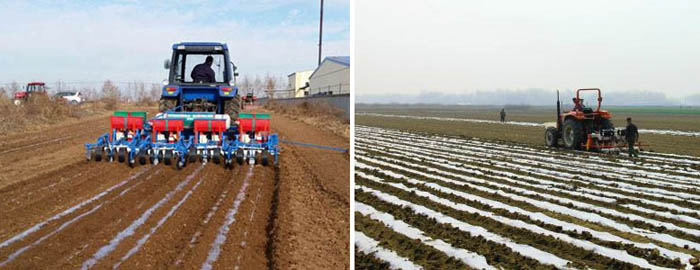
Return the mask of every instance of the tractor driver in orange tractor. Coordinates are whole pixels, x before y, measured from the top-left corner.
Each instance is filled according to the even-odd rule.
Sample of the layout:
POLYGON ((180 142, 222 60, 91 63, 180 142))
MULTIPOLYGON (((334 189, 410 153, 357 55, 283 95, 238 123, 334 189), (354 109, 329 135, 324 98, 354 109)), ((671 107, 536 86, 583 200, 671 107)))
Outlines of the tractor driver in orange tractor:
POLYGON ((574 107, 574 111, 583 111, 583 99, 578 98, 574 97, 576 98, 573 98, 574 107))

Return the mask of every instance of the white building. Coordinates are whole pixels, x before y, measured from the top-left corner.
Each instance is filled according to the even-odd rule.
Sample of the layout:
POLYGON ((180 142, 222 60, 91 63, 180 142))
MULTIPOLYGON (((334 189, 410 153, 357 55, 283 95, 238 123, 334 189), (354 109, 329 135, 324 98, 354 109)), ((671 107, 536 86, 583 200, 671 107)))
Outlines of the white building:
POLYGON ((319 95, 342 94, 350 93, 350 56, 331 56, 324 59, 319 67, 316 68, 310 76, 309 81, 308 93, 310 96, 319 95))
POLYGON ((309 70, 307 71, 301 71, 292 73, 288 75, 288 84, 287 89, 289 89, 291 93, 291 97, 304 97, 307 89, 307 85, 309 84, 309 79, 314 70, 309 70))

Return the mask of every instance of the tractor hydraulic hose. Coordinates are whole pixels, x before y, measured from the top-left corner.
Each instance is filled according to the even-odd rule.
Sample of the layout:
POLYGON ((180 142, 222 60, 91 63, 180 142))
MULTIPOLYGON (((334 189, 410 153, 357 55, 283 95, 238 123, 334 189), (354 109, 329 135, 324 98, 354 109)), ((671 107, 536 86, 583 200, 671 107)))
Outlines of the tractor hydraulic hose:
POLYGON ((348 149, 335 147, 319 145, 315 144, 305 143, 291 141, 285 140, 280 140, 280 142, 285 143, 298 145, 305 146, 314 147, 324 149, 339 151, 344 152, 348 152, 348 149))

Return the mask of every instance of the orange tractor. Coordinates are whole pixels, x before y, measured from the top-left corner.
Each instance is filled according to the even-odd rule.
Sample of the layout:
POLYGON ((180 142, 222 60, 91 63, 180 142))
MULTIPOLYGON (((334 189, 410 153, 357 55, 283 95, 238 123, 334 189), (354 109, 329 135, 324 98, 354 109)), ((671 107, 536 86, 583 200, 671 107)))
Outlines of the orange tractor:
POLYGON ((556 123, 550 123, 546 124, 545 141, 547 146, 554 147, 559 146, 561 141, 564 147, 569 149, 580 150, 606 152, 615 152, 619 151, 617 143, 619 137, 610 119, 612 116, 607 110, 601 110, 601 103, 602 101, 601 90, 597 88, 577 89, 575 98, 573 98, 574 107, 571 111, 561 112, 561 104, 557 93, 557 119, 556 123), (597 92, 597 108, 591 108, 584 105, 583 100, 579 95, 585 91, 593 91, 597 92))

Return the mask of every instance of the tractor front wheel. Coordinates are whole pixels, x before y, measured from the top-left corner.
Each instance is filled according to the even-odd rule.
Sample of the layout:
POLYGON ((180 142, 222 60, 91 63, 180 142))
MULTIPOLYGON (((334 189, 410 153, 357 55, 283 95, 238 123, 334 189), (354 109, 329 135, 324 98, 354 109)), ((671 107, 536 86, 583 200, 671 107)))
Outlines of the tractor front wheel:
POLYGON ((546 129, 545 138, 546 145, 550 147, 556 147, 558 146, 558 142, 559 136, 557 129, 553 127, 550 127, 546 129))
POLYGON ((167 98, 161 98, 159 102, 159 111, 161 112, 165 112, 177 106, 177 99, 167 98))
POLYGON ((586 137, 583 127, 582 123, 572 119, 567 119, 564 123, 562 130, 562 135, 565 147, 569 149, 573 149, 577 150, 581 149, 581 144, 585 141, 586 137))

